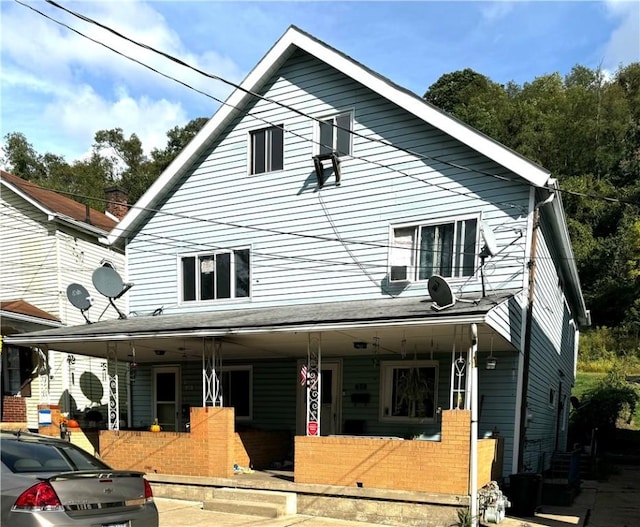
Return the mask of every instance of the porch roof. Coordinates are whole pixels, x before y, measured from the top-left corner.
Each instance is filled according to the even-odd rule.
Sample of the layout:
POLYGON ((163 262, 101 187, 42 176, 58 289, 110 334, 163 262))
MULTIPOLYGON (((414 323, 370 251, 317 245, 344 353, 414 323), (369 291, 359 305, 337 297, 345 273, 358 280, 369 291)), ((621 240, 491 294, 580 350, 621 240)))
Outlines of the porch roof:
MULTIPOLYGON (((346 351, 367 354, 373 353, 373 336, 381 338, 380 353, 399 351, 399 344, 404 338, 407 349, 412 351, 420 339, 423 347, 429 339, 436 339, 440 350, 449 350, 447 346, 453 343, 453 325, 475 323, 484 324, 486 315, 495 307, 513 297, 517 291, 501 291, 472 301, 459 299, 454 306, 441 310, 432 310, 433 302, 427 297, 412 297, 281 306, 277 307, 222 310, 197 313, 134 317, 32 332, 4 337, 7 344, 46 347, 60 351, 102 357, 106 355, 107 343, 119 343, 118 359, 141 362, 160 362, 200 358, 203 338, 219 337, 223 343, 226 356, 235 355, 245 357, 275 358, 306 355, 307 333, 321 331, 323 354, 344 355, 346 351), (356 351, 353 345, 356 341, 369 343, 366 349, 356 351), (131 343, 137 351, 134 359, 131 355, 131 343)), ((513 349, 505 340, 502 346, 494 341, 494 349, 513 349)))

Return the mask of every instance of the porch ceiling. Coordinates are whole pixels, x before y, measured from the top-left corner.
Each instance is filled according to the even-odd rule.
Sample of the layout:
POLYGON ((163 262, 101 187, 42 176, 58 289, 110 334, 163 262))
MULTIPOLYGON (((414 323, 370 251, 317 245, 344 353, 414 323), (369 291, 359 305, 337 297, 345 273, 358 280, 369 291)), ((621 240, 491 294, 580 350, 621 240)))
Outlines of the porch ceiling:
POLYGON ((432 309, 432 300, 419 297, 297 305, 266 308, 252 308, 189 314, 136 317, 13 335, 4 339, 7 344, 42 347, 89 356, 106 357, 108 342, 114 343, 119 360, 132 361, 135 346, 135 362, 168 363, 187 360, 202 360, 203 339, 215 337, 221 340, 223 357, 227 360, 236 358, 269 359, 307 356, 308 332, 321 332, 322 357, 330 357, 373 354, 375 337, 379 337, 380 354, 401 354, 404 349, 408 355, 432 350, 450 352, 454 342, 454 334, 459 345, 468 345, 468 323, 478 323, 479 346, 487 348, 492 334, 494 352, 513 350, 513 346, 485 323, 486 315, 495 307, 513 296, 513 291, 490 295, 473 303, 459 301, 452 307, 439 311, 432 309), (355 348, 354 342, 366 342, 366 348, 355 348))

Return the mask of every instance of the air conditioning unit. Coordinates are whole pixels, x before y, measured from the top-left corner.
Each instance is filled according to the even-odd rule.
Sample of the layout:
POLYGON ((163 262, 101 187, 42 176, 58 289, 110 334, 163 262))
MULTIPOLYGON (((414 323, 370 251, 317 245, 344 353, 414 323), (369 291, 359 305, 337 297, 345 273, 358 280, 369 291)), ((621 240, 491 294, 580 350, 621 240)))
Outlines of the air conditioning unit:
POLYGON ((395 281, 408 281, 408 266, 404 265, 402 266, 392 265, 390 275, 390 281, 394 282, 395 281))

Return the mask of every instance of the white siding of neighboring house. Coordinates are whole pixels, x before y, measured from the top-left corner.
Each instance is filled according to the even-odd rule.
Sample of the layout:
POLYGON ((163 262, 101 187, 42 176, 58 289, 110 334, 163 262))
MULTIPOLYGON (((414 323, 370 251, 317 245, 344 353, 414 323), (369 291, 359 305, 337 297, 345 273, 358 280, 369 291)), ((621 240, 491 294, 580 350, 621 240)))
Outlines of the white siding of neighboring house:
MULTIPOLYGON (((102 319, 116 318, 117 314, 106 299, 96 291, 92 283, 92 273, 105 259, 111 262, 124 278, 124 256, 98 243, 96 237, 47 219, 47 215, 11 191, 3 187, 1 200, 2 224, 0 235, 2 254, 0 265, 0 280, 2 284, 2 300, 22 299, 59 318, 62 323, 68 325, 84 324, 85 320, 80 311, 70 304, 66 295, 67 286, 75 282, 85 286, 95 302, 88 314, 92 321, 97 321, 103 311, 102 319)), ((37 428, 38 421, 37 404, 42 403, 67 405, 67 392, 72 396, 76 407, 81 410, 91 405, 107 404, 107 386, 100 369, 103 360, 76 355, 73 367, 79 378, 85 372, 101 381, 103 396, 101 401, 91 401, 92 396, 83 393, 79 383, 71 383, 68 369, 67 354, 49 350, 50 379, 38 378, 32 384, 32 396, 27 399, 27 423, 30 428, 37 428), (49 400, 40 400, 40 391, 49 391, 49 400)), ((118 301, 118 305, 126 314, 126 297, 118 301)), ((95 387, 93 394, 101 390, 95 387)))
MULTIPOLYGON (((311 120, 262 99, 246 110, 276 124, 285 124, 284 171, 248 176, 248 133, 268 125, 247 114, 233 120, 208 152, 202 156, 170 194, 159 213, 150 218, 143 231, 127 245, 130 279, 137 284, 130 294, 132 310, 148 313, 163 305, 166 312, 189 312, 302 303, 378 298, 389 295, 426 295, 426 282, 401 285, 381 286, 387 279, 391 224, 450 218, 466 214, 481 214, 494 231, 502 254, 487 260, 486 277, 488 290, 522 287, 524 246, 519 233, 526 229, 527 186, 491 177, 483 173, 510 175, 502 168, 370 91, 318 60, 298 51, 266 84, 264 95, 321 118, 338 110, 353 110, 355 132, 387 140, 426 157, 422 158, 353 136, 353 158, 342 161, 342 185, 335 188, 333 176, 318 193, 312 160, 315 123, 311 120), (178 254, 200 250, 237 247, 251 245, 252 299, 178 305, 178 254), (433 160, 434 156, 481 172, 457 169, 433 160), (358 159, 374 160, 385 168, 358 159), (327 241, 312 237, 325 237, 342 241, 327 241), (368 245, 357 244, 357 240, 366 240, 368 245)), ((482 289, 478 275, 470 279, 449 280, 454 290, 477 294, 482 289)))

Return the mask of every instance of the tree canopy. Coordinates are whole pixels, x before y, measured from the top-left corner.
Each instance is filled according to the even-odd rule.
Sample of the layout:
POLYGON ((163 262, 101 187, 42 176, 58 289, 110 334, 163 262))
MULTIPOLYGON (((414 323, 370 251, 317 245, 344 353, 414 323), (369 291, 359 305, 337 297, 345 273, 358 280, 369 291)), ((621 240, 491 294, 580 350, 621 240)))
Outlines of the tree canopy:
POLYGON ((638 333, 640 321, 640 62, 621 67, 609 78, 603 72, 576 65, 564 78, 558 73, 543 75, 521 85, 511 83, 503 86, 470 69, 445 74, 429 87, 423 98, 548 169, 559 180, 575 256, 587 305, 591 310, 595 326, 617 327, 623 333, 638 333))

